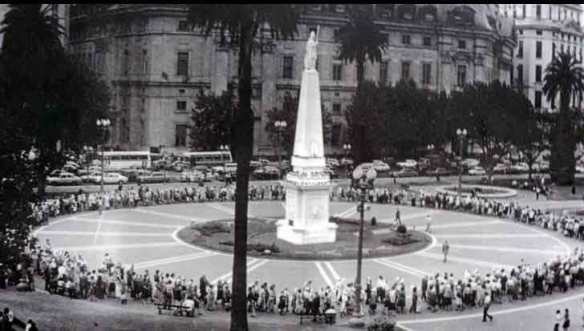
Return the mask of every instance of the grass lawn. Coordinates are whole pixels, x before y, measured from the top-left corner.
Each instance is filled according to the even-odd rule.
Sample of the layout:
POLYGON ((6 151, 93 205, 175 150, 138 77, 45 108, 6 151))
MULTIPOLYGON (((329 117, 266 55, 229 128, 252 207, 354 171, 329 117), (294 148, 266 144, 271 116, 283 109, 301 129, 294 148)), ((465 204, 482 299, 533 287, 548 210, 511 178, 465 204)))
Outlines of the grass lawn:
MULTIPOLYGON (((358 241, 359 221, 355 219, 333 219, 338 226, 336 242, 330 243, 303 245, 295 245, 277 238, 276 231, 276 219, 269 219, 249 218, 248 223, 248 256, 260 256, 265 258, 327 260, 356 258, 358 241), (265 250, 269 250, 269 254, 265 254, 265 250)), ((430 237, 420 232, 410 231, 404 236, 399 235, 386 224, 378 224, 372 227, 369 222, 364 222, 364 232, 363 257, 393 256, 422 249, 431 243, 430 237)), ((185 227, 178 233, 178 237, 187 243, 219 251, 232 252, 233 246, 233 219, 217 220, 185 227)))

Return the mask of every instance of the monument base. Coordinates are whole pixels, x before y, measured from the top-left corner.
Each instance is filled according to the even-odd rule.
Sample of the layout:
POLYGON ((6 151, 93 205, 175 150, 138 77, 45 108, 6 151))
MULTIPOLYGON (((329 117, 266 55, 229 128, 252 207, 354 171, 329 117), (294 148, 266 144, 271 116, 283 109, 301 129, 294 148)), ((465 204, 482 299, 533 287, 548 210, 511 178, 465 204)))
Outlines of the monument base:
POLYGON ((303 228, 299 227, 290 226, 287 220, 284 219, 277 222, 277 238, 288 242, 297 245, 328 243, 336 242, 336 233, 337 225, 333 223, 327 223, 323 226, 316 226, 303 228))

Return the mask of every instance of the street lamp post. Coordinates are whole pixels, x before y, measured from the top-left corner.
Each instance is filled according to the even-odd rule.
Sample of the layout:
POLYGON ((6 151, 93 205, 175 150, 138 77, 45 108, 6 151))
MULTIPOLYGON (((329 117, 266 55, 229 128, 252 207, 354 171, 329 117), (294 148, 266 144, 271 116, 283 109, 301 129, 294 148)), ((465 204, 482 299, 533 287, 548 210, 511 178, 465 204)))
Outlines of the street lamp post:
MULTIPOLYGON (((220 145, 219 147, 220 151, 224 152, 228 152, 229 150, 229 146, 227 145, 220 145)), ((228 172, 224 171, 224 180, 226 186, 227 184, 227 173, 228 172)))
POLYGON ((102 131, 104 139, 101 150, 101 173, 100 188, 101 202, 99 211, 99 215, 102 215, 105 201, 104 196, 104 153, 105 145, 107 141, 107 131, 112 122, 106 118, 101 118, 96 120, 96 124, 99 130, 102 131))
POLYGON ((280 121, 275 121, 274 125, 276 129, 277 133, 277 145, 278 163, 280 174, 280 179, 282 174, 281 153, 280 147, 281 141, 281 134, 286 127, 287 127, 287 123, 284 119, 280 121))
POLYGON ((465 129, 459 129, 461 128, 457 129, 456 133, 459 139, 459 168, 458 189, 458 199, 460 200, 461 196, 462 186, 461 182, 462 178, 462 173, 463 169, 462 164, 463 148, 464 140, 467 135, 467 130, 465 129))
MULTIPOLYGON (((351 144, 345 144, 343 145, 343 149, 345 152, 345 157, 347 160, 352 147, 351 144)), ((345 166, 347 171, 347 177, 348 175, 348 171, 349 165, 346 159, 345 163, 346 162, 345 166)))
POLYGON ((364 213, 365 209, 365 204, 367 196, 367 190, 371 189, 375 186, 373 184, 377 174, 374 168, 370 168, 365 174, 360 166, 353 171, 354 187, 360 190, 360 203, 358 208, 360 213, 360 223, 358 243, 357 271, 355 287, 356 297, 356 304, 355 317, 361 317, 365 315, 361 309, 361 282, 362 266, 363 244, 364 213))

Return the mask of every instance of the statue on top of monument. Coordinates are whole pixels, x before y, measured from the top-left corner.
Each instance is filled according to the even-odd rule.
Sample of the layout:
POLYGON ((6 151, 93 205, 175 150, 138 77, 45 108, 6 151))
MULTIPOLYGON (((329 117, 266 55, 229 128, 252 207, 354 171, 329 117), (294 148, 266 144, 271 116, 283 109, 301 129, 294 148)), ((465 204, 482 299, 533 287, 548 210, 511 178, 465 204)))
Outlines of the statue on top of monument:
POLYGON ((317 54, 317 49, 318 41, 317 37, 318 29, 317 27, 317 34, 313 31, 310 32, 310 36, 307 42, 306 47, 306 51, 304 61, 304 70, 313 70, 316 68, 317 54))

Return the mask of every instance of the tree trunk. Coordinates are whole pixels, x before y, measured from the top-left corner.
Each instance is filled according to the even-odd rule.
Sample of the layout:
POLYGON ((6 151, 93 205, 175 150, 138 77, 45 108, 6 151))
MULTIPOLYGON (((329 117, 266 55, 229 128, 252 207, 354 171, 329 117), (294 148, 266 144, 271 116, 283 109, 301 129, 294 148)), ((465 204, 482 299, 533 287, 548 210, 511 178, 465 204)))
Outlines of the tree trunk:
POLYGON ((232 276, 232 292, 231 331, 248 331, 246 296, 247 278, 246 260, 247 250, 248 194, 250 165, 249 165, 253 152, 253 130, 254 118, 251 106, 251 73, 252 47, 254 26, 251 22, 241 26, 239 46, 239 79, 238 84, 239 106, 234 117, 232 136, 237 165, 236 178, 236 189, 234 229, 234 246, 232 276))
POLYGON ((562 91, 560 98, 560 110, 556 124, 554 139, 554 146, 552 149, 552 155, 550 165, 550 172, 552 177, 552 181, 559 185, 571 185, 574 181, 574 161, 575 140, 573 127, 570 114, 571 110, 569 104, 570 98, 568 93, 562 91))

